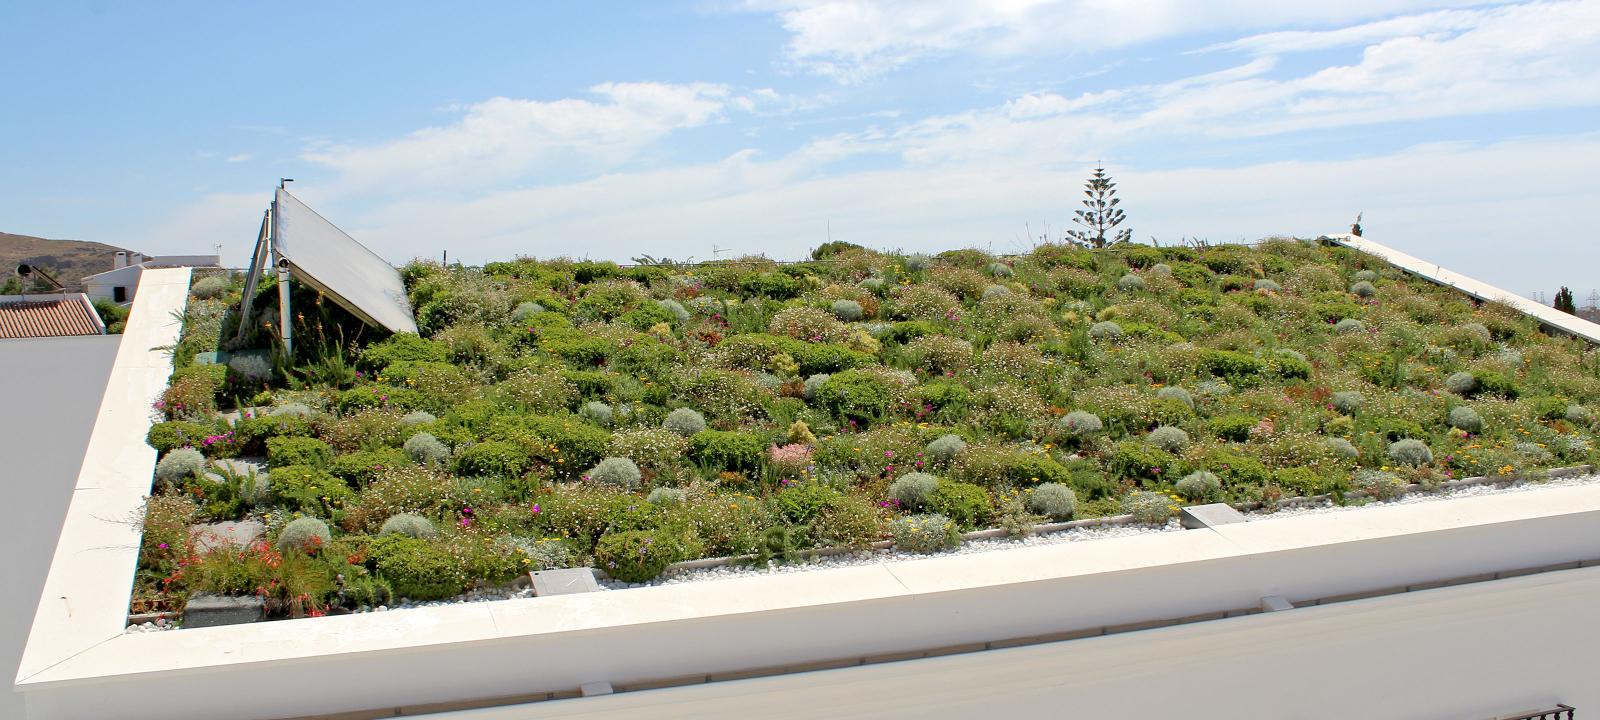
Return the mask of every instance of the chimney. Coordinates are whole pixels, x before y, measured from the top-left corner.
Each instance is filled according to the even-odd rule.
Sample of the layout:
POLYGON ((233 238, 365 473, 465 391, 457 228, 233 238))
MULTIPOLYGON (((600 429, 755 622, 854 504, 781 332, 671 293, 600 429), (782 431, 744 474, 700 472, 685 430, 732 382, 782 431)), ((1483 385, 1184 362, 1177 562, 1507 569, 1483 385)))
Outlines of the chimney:
POLYGON ((113 269, 119 269, 128 266, 128 253, 125 251, 118 251, 115 253, 114 260, 113 269))

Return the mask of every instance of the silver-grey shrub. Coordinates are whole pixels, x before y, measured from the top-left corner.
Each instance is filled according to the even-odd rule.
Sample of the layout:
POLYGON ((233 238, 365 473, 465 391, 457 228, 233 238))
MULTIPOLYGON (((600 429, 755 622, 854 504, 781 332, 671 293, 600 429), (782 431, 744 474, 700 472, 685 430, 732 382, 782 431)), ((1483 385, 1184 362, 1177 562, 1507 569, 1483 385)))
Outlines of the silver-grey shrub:
POLYGON ((1450 426, 1470 433, 1480 433, 1483 426, 1483 420, 1479 413, 1471 407, 1463 406, 1454 407, 1449 413, 1448 420, 1450 426))
POLYGON ((545 312, 545 308, 537 302, 522 302, 517 305, 512 314, 513 321, 522 322, 540 313, 545 312))
POLYGON ((1057 429, 1064 434, 1075 437, 1087 437, 1100 432, 1103 428, 1103 423, 1097 415, 1086 411, 1076 410, 1070 412, 1057 422, 1057 429))
POLYGON ((1042 483, 1034 488, 1027 498, 1027 508, 1034 513, 1046 516, 1058 521, 1070 519, 1075 514, 1077 502, 1076 494, 1070 487, 1057 483, 1042 483))
POLYGON ((191 448, 177 448, 170 451, 156 464, 155 473, 157 479, 170 484, 180 484, 187 480, 199 477, 205 467, 205 458, 200 452, 191 448))
POLYGON ((1336 437, 1330 437, 1325 439, 1325 444, 1329 451, 1339 458, 1345 460, 1355 460, 1360 458, 1360 451, 1350 442, 1344 438, 1336 437))
POLYGON ((913 472, 902 476, 891 483, 888 489, 888 497, 903 508, 918 510, 925 507, 938 487, 938 479, 930 474, 919 472, 913 472))
POLYGON ((271 361, 258 355, 241 355, 230 358, 227 364, 230 371, 247 382, 256 383, 265 382, 271 379, 273 375, 273 367, 271 361))
POLYGON ((682 304, 675 300, 671 299, 659 299, 655 301, 657 305, 672 315, 676 322, 681 323, 687 322, 691 318, 691 314, 682 304))
POLYGON ((581 406, 578 413, 580 417, 603 427, 608 427, 612 424, 614 417, 614 412, 611 406, 603 402, 597 401, 588 401, 581 406))
POLYGON ((309 417, 315 413, 309 406, 303 403, 295 402, 289 402, 272 408, 268 414, 274 416, 309 417))
POLYGON ((1000 285, 987 285, 982 294, 982 298, 986 300, 1007 296, 1011 294, 1010 288, 1000 285))
POLYGON ((278 537, 277 546, 280 551, 296 550, 307 551, 317 549, 331 540, 331 533, 325 522, 316 518, 302 517, 289 522, 281 531, 278 537))
POLYGON ((922 553, 933 553, 959 546, 961 539, 957 525, 947 517, 939 514, 924 514, 897 518, 891 522, 890 528, 895 548, 904 551, 922 553))
POLYGON ((447 464, 451 456, 451 449, 435 436, 427 432, 419 432, 412 435, 403 445, 403 450, 412 461, 418 464, 433 466, 442 466, 447 464))
POLYGON ((830 306, 830 310, 838 319, 848 322, 854 322, 860 320, 864 317, 864 310, 860 303, 856 301, 847 299, 840 299, 832 302, 830 306))
POLYGON ((1564 415, 1567 421, 1575 424, 1586 425, 1590 423, 1592 419, 1592 415, 1588 409, 1582 405, 1576 404, 1571 404, 1566 409, 1564 415))
POLYGON ((1395 462, 1415 467, 1430 463, 1434 460, 1431 451, 1421 440, 1406 438, 1391 443, 1388 449, 1388 455, 1395 462))
POLYGON ((437 532, 432 522, 423 516, 411 513, 402 513, 390 517, 381 525, 380 534, 398 534, 420 539, 425 539, 435 537, 437 532))
POLYGON ((230 283, 226 278, 219 276, 210 276, 195 281, 190 289, 190 295, 200 299, 214 299, 222 296, 230 288, 230 283))
POLYGON ((689 437, 705 430, 706 423, 702 414, 690 408, 678 408, 668 413, 663 422, 663 427, 684 437, 689 437))
POLYGON ((1354 334, 1361 333, 1366 331, 1366 326, 1362 321, 1352 318, 1346 318, 1338 321, 1334 327, 1335 332, 1339 334, 1354 334))
POLYGON ((959 436, 954 434, 945 434, 929 442, 925 448, 925 453, 931 462, 938 465, 946 465, 952 462, 967 446, 966 442, 959 436))
POLYGON ((603 459, 586 473, 586 479, 601 484, 629 490, 635 489, 639 485, 642 474, 638 467, 631 459, 620 457, 609 457, 603 459))
POLYGON ((803 384, 803 389, 802 393, 804 398, 809 401, 814 400, 822 385, 830 379, 831 375, 823 373, 819 373, 807 377, 803 384))
POLYGON ((1148 440, 1156 446, 1170 453, 1180 453, 1189 445, 1190 439, 1188 433, 1180 428, 1169 426, 1161 426, 1151 431, 1148 435, 1148 440))
POLYGON ((1378 280, 1378 275, 1375 271, 1369 270, 1361 270, 1354 273, 1352 277, 1354 281, 1363 282, 1370 282, 1378 280))
POLYGON ((1377 500, 1388 500, 1400 496, 1406 489, 1406 482, 1393 473, 1364 469, 1357 473, 1354 480, 1355 485, 1377 500))
POLYGON ((405 415, 401 420, 401 424, 407 426, 436 423, 437 417, 431 413, 423 410, 415 410, 405 415))
POLYGON ((990 275, 999 278, 1008 278, 1014 276, 1014 271, 1012 267, 1002 262, 994 262, 987 265, 987 270, 990 275))
POLYGON ((1095 340, 1114 341, 1122 338, 1125 334, 1123 328, 1115 322, 1107 320, 1098 322, 1092 325, 1088 332, 1089 337, 1095 340))
POLYGON ((646 499, 651 505, 662 506, 683 503, 686 497, 686 491, 678 488, 664 487, 657 487, 650 492, 646 499))
POLYGON ((1346 415, 1353 415, 1361 408, 1364 402, 1364 396, 1358 391, 1342 391, 1334 393, 1331 397, 1331 403, 1335 410, 1346 415))
POLYGON ((1174 386, 1166 386, 1161 388, 1157 392, 1157 397, 1161 399, 1175 400, 1192 409, 1194 408, 1194 402, 1190 393, 1182 387, 1174 386))
POLYGON ((1158 263, 1148 268, 1148 272, 1152 274, 1169 276, 1172 274, 1172 270, 1171 266, 1164 263, 1158 263))
POLYGON ((1350 292, 1362 298, 1370 298, 1376 294, 1376 288, 1371 282, 1363 280, 1355 283, 1350 287, 1350 292))
POLYGON ((1204 470, 1200 470, 1189 474, 1180 479, 1175 485, 1177 492, 1190 500, 1199 501, 1215 497, 1221 492, 1221 482, 1215 474, 1204 470))
POLYGON ((1136 291, 1142 291, 1146 289, 1147 285, 1146 281, 1137 275, 1129 273, 1124 275, 1119 278, 1116 284, 1119 290, 1131 292, 1136 291))
POLYGON ((1255 280, 1253 288, 1259 291, 1278 292, 1283 289, 1280 284, 1270 279, 1263 278, 1255 280))
POLYGON ((1458 395, 1469 395, 1475 391, 1477 387, 1477 383, 1476 379, 1472 373, 1467 371, 1460 371, 1454 373, 1447 377, 1445 384, 1447 390, 1458 395))
POLYGON ((907 270, 911 272, 919 272, 924 271, 930 268, 932 264, 932 259, 925 254, 918 254, 907 255, 904 259, 904 265, 907 270))
POLYGON ((1175 509, 1169 497, 1160 493, 1148 491, 1133 491, 1125 496, 1122 503, 1124 512, 1133 516, 1135 522, 1147 524, 1165 524, 1170 517, 1175 513, 1175 509))

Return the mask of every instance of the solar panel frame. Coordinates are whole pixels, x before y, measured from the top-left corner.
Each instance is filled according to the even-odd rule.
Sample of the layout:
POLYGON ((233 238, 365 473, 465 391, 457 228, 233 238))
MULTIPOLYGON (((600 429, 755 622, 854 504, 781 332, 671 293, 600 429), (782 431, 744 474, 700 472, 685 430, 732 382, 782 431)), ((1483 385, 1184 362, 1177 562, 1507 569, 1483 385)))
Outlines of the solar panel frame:
POLYGON ((387 261, 357 241, 282 187, 276 190, 273 219, 273 247, 275 254, 287 261, 292 275, 330 298, 366 323, 395 332, 418 333, 418 328, 398 270, 387 261))

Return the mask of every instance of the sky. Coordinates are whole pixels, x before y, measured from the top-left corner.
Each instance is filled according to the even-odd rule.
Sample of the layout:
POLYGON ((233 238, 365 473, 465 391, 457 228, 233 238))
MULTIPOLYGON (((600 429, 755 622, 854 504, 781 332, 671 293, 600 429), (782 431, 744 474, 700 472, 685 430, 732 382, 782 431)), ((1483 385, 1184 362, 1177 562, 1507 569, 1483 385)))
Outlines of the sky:
POLYGON ((223 252, 226 262, 243 266, 277 180, 391 262, 448 256, 470 264, 516 256, 726 258, 752 254, 794 260, 827 239, 915 252, 971 247, 1007 254, 1063 237, 1089 171, 1101 162, 1115 180, 1137 242, 1238 241, 1344 232, 1360 212, 1367 237, 1525 295, 1571 285, 1581 304, 1600 275, 1600 0, 1502 3, 1413 0, 1142 2, 760 0, 712 2, 459 3, 3 2, 0 12, 0 231, 110 243, 151 253, 223 252))

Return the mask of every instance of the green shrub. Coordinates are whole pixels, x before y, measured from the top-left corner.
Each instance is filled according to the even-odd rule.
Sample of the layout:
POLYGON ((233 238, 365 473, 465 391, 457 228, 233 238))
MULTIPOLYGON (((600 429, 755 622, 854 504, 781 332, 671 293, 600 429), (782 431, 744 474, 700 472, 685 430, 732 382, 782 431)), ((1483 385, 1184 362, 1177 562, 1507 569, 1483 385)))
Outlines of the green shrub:
POLYGON ((637 465, 630 459, 623 457, 609 457, 602 460, 585 474, 584 478, 590 481, 619 488, 625 490, 632 490, 638 487, 641 479, 641 473, 637 465))
POLYGON ((575 477, 585 468, 593 466, 604 456, 611 437, 607 431, 571 416, 527 416, 518 418, 503 428, 505 436, 523 444, 534 458, 543 462, 565 477, 575 477))
POLYGON ((381 371, 396 362, 409 361, 446 363, 450 361, 450 351, 447 345, 410 333, 397 333, 381 341, 372 344, 363 349, 359 358, 359 365, 367 370, 381 371))
POLYGON ((888 488, 888 497, 900 507, 910 510, 920 510, 927 506, 939 484, 939 480, 930 474, 919 472, 912 472, 895 479, 888 488))
POLYGON ((1358 472, 1354 480, 1355 485, 1377 500, 1387 500, 1395 498, 1402 494, 1407 486, 1406 482, 1393 473, 1389 472, 1364 469, 1358 472))
POLYGON ((391 517, 382 524, 379 535, 397 534, 419 539, 428 539, 436 536, 437 532, 432 522, 426 518, 412 513, 403 513, 391 517))
POLYGON ((1042 482, 1068 482, 1070 477, 1068 470, 1043 452, 1034 452, 1006 446, 984 445, 973 445, 958 456, 951 466, 950 474, 953 478, 985 486, 1000 487, 1031 487, 1042 482))
POLYGON ((668 565, 690 555, 682 538, 670 532, 661 530, 652 531, 636 530, 616 533, 609 533, 601 537, 594 551, 596 565, 618 580, 633 583, 649 582, 659 576, 668 565))
POLYGON ((1172 386, 1166 386, 1159 389, 1156 394, 1158 399, 1174 401, 1182 404, 1193 410, 1194 402, 1190 393, 1182 387, 1172 386))
POLYGON ((305 552, 314 552, 331 541, 331 533, 326 523, 316 518, 304 517, 291 521, 280 531, 277 541, 277 547, 282 552, 298 551, 305 552))
POLYGON ((1264 463, 1254 457, 1242 454, 1231 449, 1218 447, 1207 451, 1196 464, 1218 475, 1228 487, 1249 488, 1265 486, 1270 480, 1271 476, 1264 463))
POLYGON ((463 475, 489 477, 514 478, 522 476, 531 466, 531 459, 527 451, 521 446, 515 443, 501 440, 488 440, 465 448, 456 454, 456 470, 463 475))
POLYGON ((880 418, 888 412, 892 397, 892 391, 882 378, 852 368, 830 376, 817 391, 817 402, 836 413, 839 417, 871 422, 880 418))
POLYGON ((451 553, 444 542, 419 539, 399 534, 384 534, 374 539, 369 546, 369 554, 379 576, 389 583, 395 595, 415 601, 440 600, 458 595, 466 588, 468 579, 458 558, 451 553))
POLYGON ((1179 494, 1193 501, 1200 501, 1217 497, 1221 491, 1221 482, 1216 475, 1207 471, 1201 470, 1186 475, 1175 483, 1175 487, 1179 494))
POLYGON ((199 447, 206 438, 216 433, 216 428, 202 423, 183 421, 164 421, 152 425, 146 436, 146 443, 163 454, 180 447, 199 447))
POLYGON ((1250 385, 1255 383, 1259 375, 1266 370, 1265 363, 1255 357, 1232 351, 1208 349, 1203 352, 1200 363, 1206 371, 1235 385, 1250 385))
POLYGON ((1117 444, 1108 463, 1108 471, 1118 477, 1131 479, 1141 483, 1150 480, 1156 480, 1173 475, 1176 471, 1178 460, 1166 451, 1146 441, 1140 440, 1126 440, 1117 444))
POLYGON ((411 462, 409 457, 404 451, 391 448, 358 451, 337 456, 327 469, 332 474, 358 487, 367 485, 387 469, 406 465, 411 462))
POLYGON ((1477 392, 1497 395, 1512 399, 1518 397, 1519 391, 1512 376, 1498 371, 1486 370, 1475 370, 1472 374, 1476 384, 1477 392))
POLYGON ((1164 524, 1177 513, 1178 508, 1168 496, 1156 492, 1142 491, 1133 491, 1123 498, 1122 508, 1125 514, 1133 515, 1134 522, 1157 525, 1164 524))
POLYGON ((354 500, 355 494, 345 481, 334 476, 322 469, 303 465, 294 465, 272 469, 270 477, 270 488, 277 501, 290 510, 320 517, 334 519, 341 517, 344 511, 354 500))
POLYGON ((1421 440, 1411 439, 1402 439, 1390 444, 1388 451, 1389 457, 1397 463, 1415 467, 1431 463, 1433 459, 1430 449, 1421 440))
POLYGON ((1541 420, 1555 420, 1564 418, 1569 404, 1565 398, 1551 396, 1533 397, 1530 402, 1533 416, 1541 420))
POLYGON ((989 492, 984 488, 975 484, 953 481, 943 481, 938 483, 934 491, 929 497, 927 504, 928 510, 951 519, 961 530, 972 530, 984 526, 994 513, 994 504, 989 492))
POLYGON ((272 468, 294 465, 300 465, 319 468, 326 468, 332 463, 334 455, 333 449, 329 444, 315 438, 303 437, 276 437, 266 440, 268 466, 272 468))
POLYGON ((1057 483, 1043 483, 1032 489, 1027 496, 1026 506, 1031 511, 1057 521, 1069 520, 1074 516, 1077 506, 1077 495, 1071 487, 1057 483))
POLYGON ((919 553, 933 553, 958 547, 961 540, 959 528, 950 518, 935 514, 925 514, 907 517, 895 518, 890 525, 890 531, 894 541, 894 546, 897 550, 919 553))
POLYGON ((663 423, 663 427, 683 437, 691 437, 705 430, 706 424, 703 416, 698 412, 689 408, 678 408, 668 413, 663 423))
POLYGON ((696 434, 691 438, 690 457, 697 462, 713 468, 734 471, 750 471, 759 467, 766 445, 760 438, 745 432, 706 430, 696 434))
POLYGON ((1213 418, 1207 423, 1208 429, 1220 438, 1234 442, 1244 442, 1248 440, 1250 431, 1260 422, 1256 417, 1237 413, 1231 413, 1213 418))
POLYGON ((1480 433, 1484 424, 1480 415, 1472 408, 1465 406, 1459 406, 1451 409, 1448 418, 1449 426, 1471 433, 1480 433))

